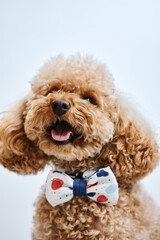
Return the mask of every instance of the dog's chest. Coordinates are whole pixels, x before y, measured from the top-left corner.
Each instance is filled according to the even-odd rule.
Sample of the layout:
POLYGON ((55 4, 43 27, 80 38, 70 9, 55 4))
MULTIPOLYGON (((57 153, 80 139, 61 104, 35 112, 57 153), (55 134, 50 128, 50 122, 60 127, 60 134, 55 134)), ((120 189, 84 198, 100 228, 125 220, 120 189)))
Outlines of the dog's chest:
POLYGON ((114 206, 110 206, 106 204, 97 203, 93 201, 85 196, 77 196, 68 202, 62 204, 55 207, 52 207, 47 201, 44 194, 41 197, 37 203, 37 212, 35 218, 35 224, 41 222, 41 226, 41 231, 46 232, 50 229, 50 233, 53 239, 62 239, 61 235, 65 239, 120 239, 118 240, 124 239, 143 239, 139 237, 144 236, 149 237, 149 228, 153 222, 147 217, 147 213, 145 209, 147 209, 146 203, 141 198, 138 188, 136 188, 138 192, 136 195, 134 189, 128 192, 124 189, 120 189, 120 195, 119 199, 118 204, 114 206), (133 238, 133 231, 136 235, 133 238))

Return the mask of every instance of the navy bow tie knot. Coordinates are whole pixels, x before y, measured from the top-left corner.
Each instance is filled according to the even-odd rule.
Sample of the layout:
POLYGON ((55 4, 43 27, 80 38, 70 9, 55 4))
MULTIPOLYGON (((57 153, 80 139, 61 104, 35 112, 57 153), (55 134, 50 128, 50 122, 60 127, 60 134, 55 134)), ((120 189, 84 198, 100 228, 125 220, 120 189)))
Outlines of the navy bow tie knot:
POLYGON ((87 195, 87 181, 82 179, 74 179, 73 184, 73 194, 74 196, 83 195, 87 195))

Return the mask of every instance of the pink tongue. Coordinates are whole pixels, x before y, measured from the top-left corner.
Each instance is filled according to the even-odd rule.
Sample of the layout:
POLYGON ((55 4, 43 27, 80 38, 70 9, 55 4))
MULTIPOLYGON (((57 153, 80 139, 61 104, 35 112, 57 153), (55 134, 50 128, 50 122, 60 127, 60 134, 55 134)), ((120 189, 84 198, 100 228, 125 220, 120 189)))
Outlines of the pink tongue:
POLYGON ((72 132, 68 130, 67 132, 67 130, 65 131, 66 130, 61 131, 52 129, 51 134, 52 138, 57 141, 65 141, 69 139, 70 135, 74 135, 73 134, 72 132))

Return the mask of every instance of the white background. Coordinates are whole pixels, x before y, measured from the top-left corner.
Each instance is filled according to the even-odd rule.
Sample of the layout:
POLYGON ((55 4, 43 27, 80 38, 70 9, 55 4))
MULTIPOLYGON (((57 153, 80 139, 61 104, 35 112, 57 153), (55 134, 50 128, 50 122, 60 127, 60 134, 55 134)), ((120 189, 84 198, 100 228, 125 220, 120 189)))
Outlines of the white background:
MULTIPOLYGON (((153 127, 159 139, 160 133, 160 98, 159 94, 160 88, 160 1, 152 0, 84 0, 19 0, 0 0, 0 9, 0 77, 0 110, 1 112, 11 107, 15 101, 21 98, 29 91, 30 87, 29 82, 43 63, 51 57, 61 53, 66 56, 79 52, 82 54, 92 54, 101 61, 107 64, 115 79, 115 83, 118 89, 125 93, 137 106, 153 127)), ((35 176, 19 176, 5 169, 1 165, 0 170, 0 240, 30 240, 31 236, 33 209, 33 204, 40 190, 40 186, 44 184, 49 168, 35 176)), ((142 181, 146 189, 154 199, 156 203, 160 205, 160 166, 142 181)))

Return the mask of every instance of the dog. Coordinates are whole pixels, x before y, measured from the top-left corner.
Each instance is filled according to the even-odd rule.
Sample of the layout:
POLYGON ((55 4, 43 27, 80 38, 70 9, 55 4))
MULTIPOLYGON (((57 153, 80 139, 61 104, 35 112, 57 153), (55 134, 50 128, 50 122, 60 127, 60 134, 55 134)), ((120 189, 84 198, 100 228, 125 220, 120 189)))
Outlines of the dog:
MULTIPOLYGON (((36 203, 36 210, 34 218, 33 240, 81 239, 116 240, 160 240, 160 212, 143 190, 138 181, 147 175, 157 166, 159 159, 159 148, 152 130, 140 115, 116 89, 111 75, 105 66, 93 58, 77 55, 66 58, 60 56, 53 58, 42 67, 31 83, 31 92, 14 109, 0 120, 0 163, 6 168, 19 174, 35 174, 49 164, 54 164, 55 169, 50 172, 68 180, 59 180, 57 189, 71 181, 79 185, 69 190, 74 190, 74 196, 70 199, 59 202, 54 205, 47 198, 45 193, 46 189, 40 195, 36 203), (87 186, 80 187, 88 182, 82 178, 82 174, 88 171, 94 172, 94 178, 99 170, 105 174, 109 166, 118 184, 119 199, 111 205, 104 196, 98 199, 94 200, 85 195, 87 186), (75 191, 80 191, 80 194, 75 194, 75 191), (74 175, 74 180, 70 175, 74 175)), ((51 198, 56 195, 54 190, 51 198)), ((94 189, 96 184, 91 184, 94 189)), ((106 174, 102 175, 103 180, 106 174)))

